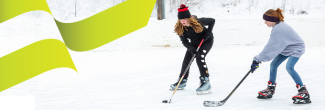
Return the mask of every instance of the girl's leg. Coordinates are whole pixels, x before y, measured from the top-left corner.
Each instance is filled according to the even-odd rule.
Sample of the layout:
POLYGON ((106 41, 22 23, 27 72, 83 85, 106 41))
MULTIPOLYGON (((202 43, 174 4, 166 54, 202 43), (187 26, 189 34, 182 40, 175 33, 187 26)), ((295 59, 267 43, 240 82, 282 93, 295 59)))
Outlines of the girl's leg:
POLYGON ((196 90, 197 94, 206 94, 210 93, 211 87, 209 77, 208 67, 207 66, 206 61, 205 59, 208 53, 212 47, 213 43, 213 39, 208 39, 208 40, 204 42, 201 46, 201 47, 198 51, 198 55, 199 55, 196 59, 197 64, 200 72, 200 85, 196 90))
POLYGON ((273 60, 270 65, 270 79, 269 79, 267 88, 261 91, 259 91, 258 96, 257 98, 262 99, 267 99, 272 98, 275 91, 276 85, 276 81, 275 83, 277 73, 277 69, 280 64, 289 57, 285 56, 284 56, 280 54, 276 56, 273 60))
MULTIPOLYGON (((181 78, 184 72, 190 61, 192 57, 191 53, 190 52, 186 50, 186 51, 182 65, 181 72, 179 76, 179 78, 181 78)), ((188 77, 190 68, 189 68, 186 73, 186 74, 183 79, 187 79, 188 77)))
POLYGON ((180 75, 179 76, 178 81, 170 85, 170 90, 173 90, 171 91, 175 90, 179 82, 180 82, 181 82, 178 87, 177 89, 182 89, 186 87, 187 77, 188 79, 189 70, 187 71, 185 76, 184 77, 181 81, 180 80, 183 75, 185 70, 189 63, 192 57, 191 53, 188 51, 186 51, 183 62, 180 75))
POLYGON ((286 68, 286 69, 291 76, 295 82, 297 84, 301 86, 303 86, 303 84, 301 79, 299 75, 294 69, 295 64, 296 64, 299 59, 300 58, 294 57, 292 57, 290 56, 287 63, 286 68))
POLYGON ((277 69, 278 67, 282 62, 288 58, 288 56, 284 56, 280 54, 276 56, 273 60, 270 65, 270 76, 269 81, 273 82, 271 83, 274 84, 276 83, 277 69))
POLYGON ((203 77, 209 77, 208 67, 207 66, 206 61, 205 59, 208 53, 212 47, 213 45, 213 39, 208 39, 207 41, 203 43, 198 51, 198 55, 199 55, 196 59, 197 64, 200 72, 200 76, 203 77))

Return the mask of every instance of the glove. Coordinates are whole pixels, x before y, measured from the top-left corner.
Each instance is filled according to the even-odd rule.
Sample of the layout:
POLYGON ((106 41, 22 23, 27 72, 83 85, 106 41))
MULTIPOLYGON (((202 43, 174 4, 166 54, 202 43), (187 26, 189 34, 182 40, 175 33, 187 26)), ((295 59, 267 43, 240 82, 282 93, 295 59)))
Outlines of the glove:
POLYGON ((260 63, 262 63, 258 60, 256 60, 255 57, 251 65, 251 73, 252 73, 258 68, 260 63))
POLYGON ((195 55, 193 54, 198 55, 198 53, 195 48, 191 48, 190 50, 189 48, 189 52, 192 54, 193 57, 195 55))

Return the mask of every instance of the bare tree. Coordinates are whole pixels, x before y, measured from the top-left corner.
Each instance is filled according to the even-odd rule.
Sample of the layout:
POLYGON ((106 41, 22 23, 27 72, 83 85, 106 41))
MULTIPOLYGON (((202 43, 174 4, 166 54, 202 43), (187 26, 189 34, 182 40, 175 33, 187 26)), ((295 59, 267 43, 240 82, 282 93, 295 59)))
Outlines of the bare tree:
POLYGON ((108 1, 112 1, 110 0, 91 0, 89 4, 91 4, 90 12, 91 11, 96 12, 96 9, 100 7, 107 6, 109 5, 107 5, 108 1))
POLYGON ((256 10, 258 5, 260 1, 260 0, 256 0, 255 4, 255 8, 256 10))
POLYGON ((77 0, 75 0, 75 16, 76 18, 77 10, 76 11, 77 4, 77 0))
POLYGON ((205 0, 168 0, 170 1, 169 6, 170 4, 170 10, 168 11, 173 12, 175 10, 177 10, 181 4, 184 4, 190 7, 197 7, 199 9, 201 8, 203 3, 205 0))
POLYGON ((292 0, 291 3, 292 4, 291 7, 291 13, 294 14, 295 12, 295 0, 292 0))
POLYGON ((249 12, 251 12, 250 7, 253 6, 254 2, 254 0, 248 0, 248 5, 249 3, 248 8, 249 12))
POLYGON ((285 10, 286 4, 286 0, 282 0, 282 5, 283 13, 285 10))
POLYGON ((113 0, 113 5, 115 5, 125 1, 127 0, 113 0))
POLYGON ((85 1, 78 2, 78 0, 76 0, 74 1, 74 5, 75 5, 75 11, 74 12, 75 17, 77 16, 77 12, 80 11, 83 7, 84 4, 86 4, 86 2, 85 1), (79 7, 77 8, 77 6, 79 7), (79 6, 78 6, 79 5, 79 6))
POLYGON ((157 9, 157 16, 158 20, 162 20, 163 18, 163 2, 162 4, 163 0, 158 0, 156 1, 157 9))

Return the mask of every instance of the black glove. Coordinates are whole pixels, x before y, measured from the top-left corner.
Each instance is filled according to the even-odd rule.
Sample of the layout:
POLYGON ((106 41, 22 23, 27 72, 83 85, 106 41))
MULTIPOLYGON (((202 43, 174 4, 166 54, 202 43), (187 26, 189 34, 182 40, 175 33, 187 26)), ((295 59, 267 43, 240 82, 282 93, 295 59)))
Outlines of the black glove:
POLYGON ((195 55, 193 54, 198 55, 198 53, 195 48, 191 48, 190 50, 189 48, 189 52, 192 54, 193 57, 195 55))
POLYGON ((262 62, 259 61, 254 59, 251 65, 251 73, 252 73, 258 68, 260 63, 262 62))

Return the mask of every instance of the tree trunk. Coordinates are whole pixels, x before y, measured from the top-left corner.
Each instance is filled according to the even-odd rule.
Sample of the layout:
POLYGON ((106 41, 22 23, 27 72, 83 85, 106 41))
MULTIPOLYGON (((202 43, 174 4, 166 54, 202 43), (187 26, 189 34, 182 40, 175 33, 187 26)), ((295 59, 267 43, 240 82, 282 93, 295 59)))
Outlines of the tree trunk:
POLYGON ((77 4, 77 0, 75 2, 75 18, 76 16, 76 12, 77 14, 76 8, 77 4))
POLYGON ((163 18, 163 6, 162 1, 164 0, 157 0, 156 4, 157 2, 157 8, 158 6, 157 11, 157 16, 158 20, 162 20, 163 18))

